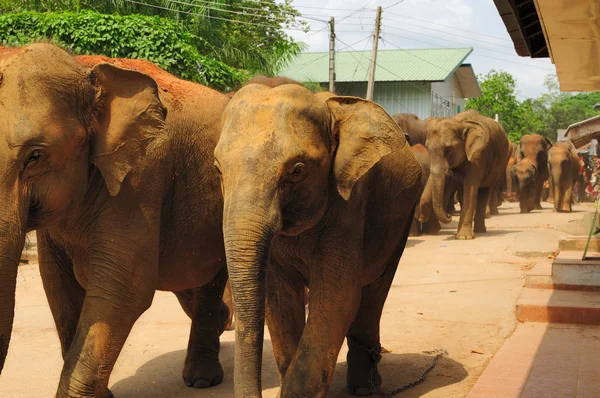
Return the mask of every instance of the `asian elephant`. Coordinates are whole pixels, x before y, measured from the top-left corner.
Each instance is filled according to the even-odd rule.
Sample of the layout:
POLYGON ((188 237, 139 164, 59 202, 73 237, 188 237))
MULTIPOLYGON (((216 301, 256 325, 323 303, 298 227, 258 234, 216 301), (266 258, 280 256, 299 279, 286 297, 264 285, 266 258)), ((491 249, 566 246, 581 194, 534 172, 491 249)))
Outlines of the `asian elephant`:
POLYGON ((40 273, 60 340, 64 362, 56 397, 111 397, 107 387, 113 366, 135 321, 151 305, 155 290, 173 291, 192 322, 183 378, 187 386, 206 387, 220 383, 224 374, 218 359, 219 337, 229 316, 221 299, 227 278, 222 230, 222 198, 219 179, 214 173, 213 152, 219 136, 221 114, 228 101, 225 95, 199 85, 177 79, 147 61, 117 60, 90 56, 75 58, 51 44, 35 44, 0 54, 0 254, 0 370, 5 363, 12 327, 18 261, 27 231, 37 230, 40 273))
POLYGON ((576 149, 571 141, 562 141, 557 143, 548 151, 548 166, 550 177, 550 188, 553 192, 554 211, 561 212, 572 212, 572 207, 573 196, 572 194, 573 186, 578 177, 580 162, 576 149))
POLYGON ((501 125, 492 119, 482 116, 477 111, 471 110, 459 114, 451 118, 429 119, 427 126, 427 147, 430 153, 431 163, 431 174, 434 211, 440 222, 449 223, 451 219, 444 207, 444 190, 446 177, 449 171, 459 171, 463 176, 463 187, 460 218, 456 239, 474 239, 474 232, 485 232, 485 214, 490 192, 488 191, 502 176, 507 164, 510 144, 506 134, 501 125), (473 219, 475 219, 475 226, 473 229, 473 219))
MULTIPOLYGON (((429 154, 426 148, 422 144, 412 145, 411 150, 420 164, 422 170, 421 181, 421 187, 420 196, 423 197, 424 191, 427 186, 427 182, 430 174, 430 167, 429 154)), ((409 236, 418 236, 421 234, 423 226, 419 219, 421 216, 421 204, 419 203, 416 207, 409 236)), ((431 202, 423 200, 423 205, 426 206, 431 202)))
POLYGON ((408 136, 409 140, 411 146, 418 144, 425 146, 427 137, 426 121, 420 119, 417 115, 413 114, 405 113, 391 115, 393 119, 408 136))
POLYGON ((546 138, 538 134, 528 134, 522 136, 516 152, 515 164, 511 170, 511 174, 516 184, 521 213, 528 213, 535 209, 542 209, 541 202, 542 192, 545 181, 548 179, 548 151, 552 146, 552 142, 546 138))
POLYGON ((231 287, 236 308, 235 395, 240 398, 261 397, 261 366, 265 314, 280 375, 282 397, 326 396, 344 338, 348 338, 348 390, 355 395, 369 394, 371 384, 378 386, 381 382, 373 353, 380 353, 379 323, 384 303, 407 239, 421 183, 421 167, 407 144, 403 133, 390 116, 377 104, 354 97, 339 97, 329 93, 313 94, 303 87, 288 85, 272 88, 262 85, 250 85, 241 89, 229 103, 223 115, 221 136, 215 151, 215 164, 220 173, 224 195, 223 229, 231 287), (309 287, 309 314, 306 324, 303 300, 305 286, 309 287))
POLYGON ((516 155, 518 144, 511 142, 511 150, 505 173, 505 184, 504 196, 509 202, 513 202, 517 200, 516 185, 517 184, 513 184, 513 180, 512 169, 515 164, 516 155))

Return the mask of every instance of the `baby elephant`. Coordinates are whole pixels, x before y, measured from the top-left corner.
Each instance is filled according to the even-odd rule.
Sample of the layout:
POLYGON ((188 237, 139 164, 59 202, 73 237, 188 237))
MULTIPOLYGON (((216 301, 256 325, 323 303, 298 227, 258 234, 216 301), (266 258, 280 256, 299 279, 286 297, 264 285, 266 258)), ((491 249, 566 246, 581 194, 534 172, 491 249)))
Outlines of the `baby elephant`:
POLYGON ((348 389, 352 394, 365 395, 371 392, 371 385, 379 386, 381 382, 373 352, 380 352, 379 322, 384 304, 407 239, 421 183, 421 169, 400 128, 383 109, 374 103, 353 97, 337 97, 329 93, 314 94, 299 85, 288 85, 272 88, 262 85, 250 85, 240 89, 223 113, 221 137, 215 150, 215 165, 220 172, 224 197, 223 231, 232 291, 236 309, 235 394, 238 398, 261 397, 261 367, 265 312, 282 385, 281 397, 307 397, 326 396, 333 376, 339 351, 344 340, 348 339, 348 389), (310 288, 308 320, 305 324, 304 286, 310 288))
POLYGON ((553 211, 562 212, 572 212, 572 190, 578 175, 580 164, 576 149, 570 140, 562 142, 557 142, 550 150, 548 154, 548 165, 550 176, 550 189, 553 193, 554 199, 554 206, 553 211))

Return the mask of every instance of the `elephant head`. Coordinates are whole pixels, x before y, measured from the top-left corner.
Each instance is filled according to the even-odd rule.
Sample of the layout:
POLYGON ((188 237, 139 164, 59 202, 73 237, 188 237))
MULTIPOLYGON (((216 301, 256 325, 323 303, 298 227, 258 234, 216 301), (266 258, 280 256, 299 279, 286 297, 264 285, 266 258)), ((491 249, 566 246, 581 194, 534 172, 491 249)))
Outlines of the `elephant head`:
POLYGON ((165 114, 159 98, 156 83, 146 75, 104 64, 88 69, 77 63, 69 54, 49 44, 36 44, 0 55, 0 372, 5 361, 11 334, 14 309, 17 268, 26 233, 30 230, 61 226, 61 222, 68 220, 77 208, 90 201, 101 201, 109 195, 118 195, 124 180, 131 169, 140 161, 150 140, 162 130, 165 114))
POLYGON ((535 209, 535 197, 534 193, 538 171, 534 161, 528 158, 523 158, 520 162, 513 166, 511 172, 511 177, 515 183, 520 203, 521 213, 527 213, 535 209))
POLYGON ((401 130, 385 111, 375 103, 352 97, 338 97, 328 93, 313 94, 303 87, 292 85, 269 88, 263 85, 250 85, 241 89, 227 105, 222 118, 222 132, 215 150, 215 164, 221 176, 224 199, 224 213, 223 228, 228 268, 236 310, 235 391, 237 397, 256 397, 261 395, 261 363, 264 325, 265 269, 272 240, 288 236, 296 236, 318 224, 332 203, 346 203, 356 191, 355 183, 383 157, 404 146, 406 141, 401 130))
POLYGON ((489 135, 485 133, 484 126, 479 123, 477 113, 470 111, 451 118, 433 118, 428 120, 427 127, 427 147, 429 151, 431 160, 431 181, 433 205, 433 209, 440 222, 447 223, 451 222, 451 216, 446 213, 444 205, 446 179, 450 171, 461 168, 464 163, 470 162, 476 165, 482 161, 482 153, 489 139, 489 135))

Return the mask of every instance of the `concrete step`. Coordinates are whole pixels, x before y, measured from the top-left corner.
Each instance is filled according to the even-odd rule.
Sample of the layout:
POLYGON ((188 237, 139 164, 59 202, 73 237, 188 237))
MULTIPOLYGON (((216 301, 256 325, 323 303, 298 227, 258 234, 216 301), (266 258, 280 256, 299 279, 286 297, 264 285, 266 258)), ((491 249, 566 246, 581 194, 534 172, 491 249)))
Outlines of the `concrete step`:
POLYGON ((526 288, 518 300, 516 307, 516 316, 518 321, 523 322, 546 322, 576 324, 586 324, 595 325, 600 324, 600 293, 598 292, 526 288))
POLYGON ((599 257, 599 259, 590 259, 582 260, 583 251, 576 251, 562 250, 554 260, 552 264, 552 281, 556 288, 575 290, 600 290, 600 253, 593 251, 588 251, 588 257, 599 257))
POLYGON ((551 289, 555 288, 554 283, 552 276, 552 260, 537 262, 534 267, 527 273, 525 287, 529 288, 538 289, 551 289))
MULTIPOLYGON (((579 251, 583 252, 588 239, 587 235, 581 235, 577 236, 573 236, 563 237, 559 238, 559 249, 562 251, 579 251)), ((600 252, 600 236, 595 236, 590 239, 590 243, 589 248, 590 251, 600 252)))

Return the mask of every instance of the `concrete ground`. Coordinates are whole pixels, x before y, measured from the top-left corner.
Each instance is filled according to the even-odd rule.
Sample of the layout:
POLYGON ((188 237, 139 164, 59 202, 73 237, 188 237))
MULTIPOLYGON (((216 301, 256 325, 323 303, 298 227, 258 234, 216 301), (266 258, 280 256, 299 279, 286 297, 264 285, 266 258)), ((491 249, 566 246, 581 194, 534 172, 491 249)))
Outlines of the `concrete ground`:
MULTIPOLYGON (((383 390, 389 391, 416 379, 430 362, 431 355, 423 352, 441 348, 448 350, 449 355, 439 361, 424 383, 400 395, 404 397, 465 397, 490 359, 515 329, 514 306, 522 290, 525 271, 555 250, 560 236, 565 236, 594 207, 587 205, 574 207, 575 212, 568 214, 551 212, 551 204, 543 203, 544 210, 525 215, 519 215, 518 205, 504 203, 499 215, 487 220, 488 232, 471 241, 454 241, 455 221, 437 235, 410 238, 387 301, 381 324, 382 345, 391 352, 383 355, 380 370, 384 379, 383 390)), ((222 337, 221 361, 225 372, 224 382, 220 386, 205 390, 196 390, 184 386, 181 376, 190 323, 172 293, 157 292, 152 306, 137 322, 119 358, 110 381, 110 387, 117 397, 233 397, 232 375, 234 339, 233 332, 225 332, 222 337)), ((0 396, 5 397, 53 397, 62 366, 58 339, 43 291, 37 265, 21 265, 18 278, 16 311, 13 335, 8 356, 0 381, 0 396)), ((275 397, 279 382, 268 335, 264 347, 263 383, 264 397, 275 397)), ((345 345, 340 354, 330 397, 345 397, 345 345)))

